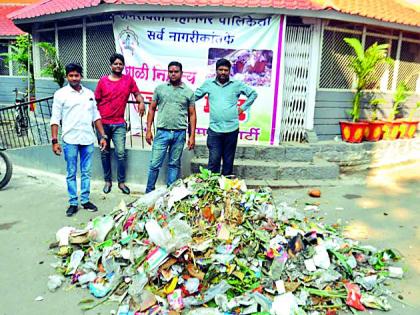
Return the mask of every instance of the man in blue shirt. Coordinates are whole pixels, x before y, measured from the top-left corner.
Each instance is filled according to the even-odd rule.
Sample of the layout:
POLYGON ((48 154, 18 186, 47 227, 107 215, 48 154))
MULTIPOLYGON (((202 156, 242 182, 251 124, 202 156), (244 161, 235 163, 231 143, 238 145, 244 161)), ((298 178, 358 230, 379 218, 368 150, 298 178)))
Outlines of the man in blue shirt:
POLYGON ((231 63, 226 59, 219 59, 216 63, 216 78, 212 79, 206 80, 201 87, 196 90, 195 95, 196 101, 207 95, 209 100, 210 108, 210 123, 207 132, 207 146, 209 150, 209 156, 208 169, 213 172, 220 173, 221 163, 223 159, 223 164, 222 175, 232 175, 234 159, 239 131, 239 115, 250 107, 257 97, 257 92, 241 81, 230 80, 231 63), (238 100, 241 95, 245 95, 247 98, 246 102, 240 107, 237 106, 238 100))

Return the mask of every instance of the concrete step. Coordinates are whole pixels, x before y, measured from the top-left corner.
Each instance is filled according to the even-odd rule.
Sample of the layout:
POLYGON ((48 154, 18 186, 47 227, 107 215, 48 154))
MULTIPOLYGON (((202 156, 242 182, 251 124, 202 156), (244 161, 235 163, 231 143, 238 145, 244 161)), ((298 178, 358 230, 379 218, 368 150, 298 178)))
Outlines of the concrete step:
MULTIPOLYGON (((235 157, 237 159, 244 159, 264 161, 283 161, 308 162, 312 161, 316 150, 307 144, 290 144, 278 146, 260 145, 251 145, 239 144, 237 147, 235 157)), ((202 143, 198 143, 194 149, 195 157, 200 158, 208 158, 208 150, 206 145, 202 143)))
MULTIPOLYGON (((234 166, 234 173, 239 177, 246 180, 313 180, 338 179, 339 173, 339 167, 337 164, 328 162, 322 160, 318 160, 314 162, 286 162, 264 161, 245 159, 236 159, 234 166)), ((191 162, 191 171, 195 173, 199 171, 199 166, 207 167, 208 160, 204 158, 193 158, 191 162)))

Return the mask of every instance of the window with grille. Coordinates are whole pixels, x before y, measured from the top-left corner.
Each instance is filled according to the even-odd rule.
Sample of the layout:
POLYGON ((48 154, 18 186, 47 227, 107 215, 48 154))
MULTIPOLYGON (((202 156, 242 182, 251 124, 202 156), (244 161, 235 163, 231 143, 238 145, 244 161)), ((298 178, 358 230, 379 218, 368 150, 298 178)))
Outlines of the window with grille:
POLYGON ((103 25, 87 26, 86 29, 86 45, 87 63, 86 67, 87 71, 87 78, 92 79, 98 79, 103 76, 110 72, 109 62, 109 58, 115 51, 115 43, 112 24, 101 24, 103 25))
POLYGON ((83 32, 83 27, 67 29, 58 30, 58 43, 59 57, 61 62, 65 65, 69 63, 78 63, 83 66, 83 38, 82 40, 83 32))
POLYGON ((406 82, 407 86, 410 91, 416 91, 416 85, 420 84, 419 80, 420 72, 420 45, 419 43, 404 41, 403 39, 401 48, 399 69, 398 74, 398 82, 406 82))
POLYGON ((348 67, 354 54, 353 49, 344 42, 344 38, 357 38, 361 41, 362 32, 359 34, 351 33, 334 29, 325 29, 323 36, 322 50, 320 71, 319 88, 332 89, 351 89, 353 84, 353 77, 354 79, 353 71, 348 67))
MULTIPOLYGON (((55 32, 53 29, 52 31, 48 31, 37 33, 39 34, 38 37, 39 42, 47 42, 51 44, 55 45, 55 32)), ((39 76, 44 76, 46 75, 42 75, 42 71, 46 65, 47 63, 46 56, 45 58, 45 54, 40 48, 39 51, 39 62, 41 73, 39 73, 39 76)))
MULTIPOLYGON (((378 79, 373 82, 369 89, 378 89, 381 87, 387 90, 392 90, 392 86, 394 70, 394 65, 384 63, 377 67, 373 77, 378 79)), ((397 53, 398 39, 392 39, 391 37, 385 38, 378 35, 367 33, 365 41, 365 49, 372 45, 376 42, 379 44, 389 44, 387 56, 395 60, 397 53)))
MULTIPOLYGON (((0 56, 0 75, 3 76, 8 76, 9 74, 9 70, 8 63, 5 62, 5 58, 4 56, 0 56)), ((0 54, 7 53, 8 51, 8 47, 7 43, 0 43, 0 54)))

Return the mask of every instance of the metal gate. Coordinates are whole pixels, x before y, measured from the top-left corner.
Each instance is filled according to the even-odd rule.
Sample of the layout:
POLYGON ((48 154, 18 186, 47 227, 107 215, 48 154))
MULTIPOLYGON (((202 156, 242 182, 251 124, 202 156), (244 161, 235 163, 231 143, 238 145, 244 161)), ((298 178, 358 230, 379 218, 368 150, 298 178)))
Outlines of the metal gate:
POLYGON ((286 28, 284 58, 284 74, 282 110, 282 114, 280 134, 280 142, 301 142, 305 137, 305 129, 311 129, 313 124, 313 115, 315 99, 316 83, 316 68, 314 72, 314 54, 317 54, 314 44, 314 33, 315 25, 308 25, 296 26, 288 25, 286 28))

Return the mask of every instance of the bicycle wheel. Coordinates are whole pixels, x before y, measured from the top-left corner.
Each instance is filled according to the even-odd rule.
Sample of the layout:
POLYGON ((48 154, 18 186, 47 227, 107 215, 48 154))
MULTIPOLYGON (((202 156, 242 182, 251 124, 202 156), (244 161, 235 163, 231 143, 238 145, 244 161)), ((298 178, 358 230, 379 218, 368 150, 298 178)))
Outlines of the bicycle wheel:
POLYGON ((0 189, 4 188, 8 183, 10 180, 12 176, 12 164, 9 158, 4 151, 0 151, 0 189))

